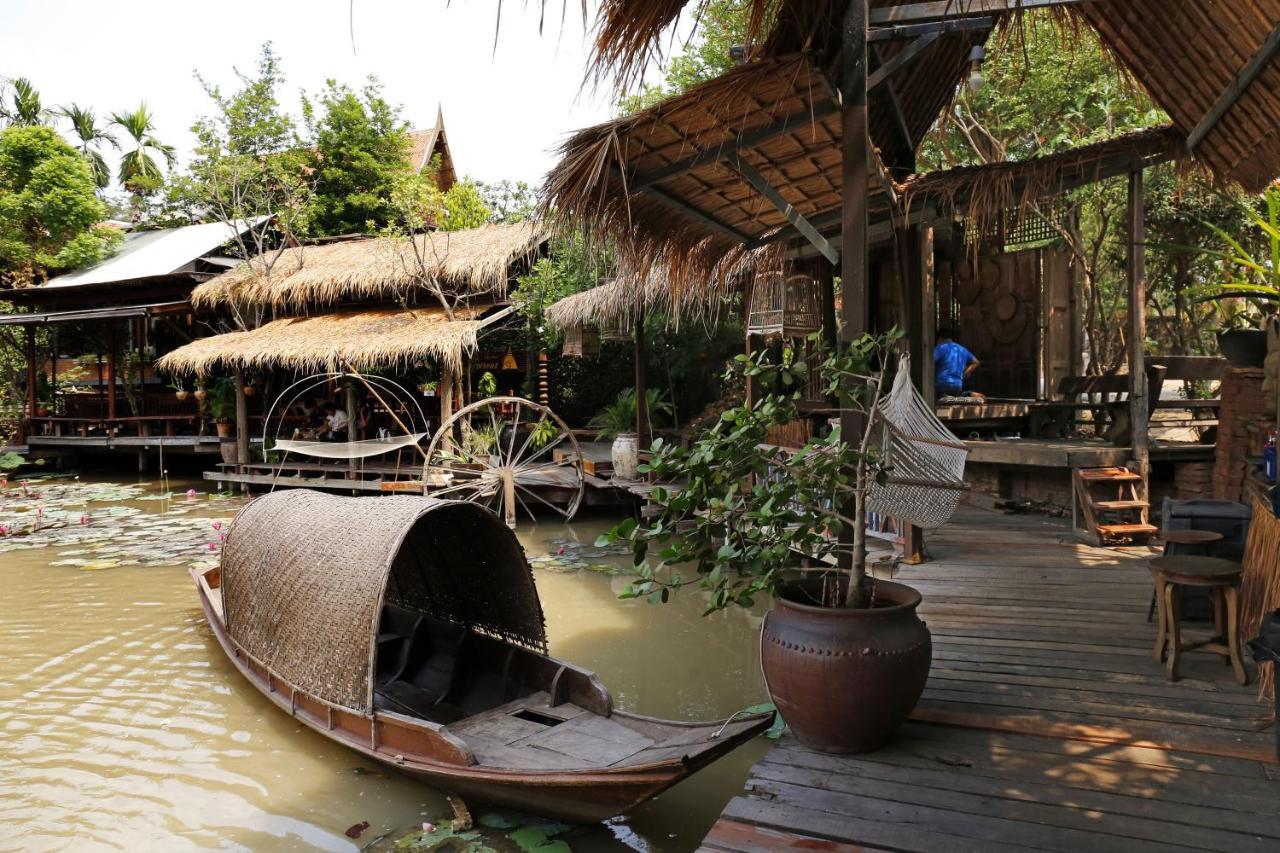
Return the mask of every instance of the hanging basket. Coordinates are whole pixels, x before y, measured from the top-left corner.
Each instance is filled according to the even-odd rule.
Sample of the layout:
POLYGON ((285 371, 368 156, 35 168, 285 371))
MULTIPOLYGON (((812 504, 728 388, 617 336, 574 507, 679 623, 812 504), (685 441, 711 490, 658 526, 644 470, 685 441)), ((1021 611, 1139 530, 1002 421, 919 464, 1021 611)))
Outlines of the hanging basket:
POLYGON ((592 357, 598 355, 600 348, 600 334, 597 328, 583 324, 576 324, 565 329, 562 355, 572 357, 592 357))
POLYGON ((822 323, 822 302, 818 282, 808 275, 773 272, 757 276, 752 290, 747 322, 747 334, 768 337, 801 338, 820 330, 822 323))

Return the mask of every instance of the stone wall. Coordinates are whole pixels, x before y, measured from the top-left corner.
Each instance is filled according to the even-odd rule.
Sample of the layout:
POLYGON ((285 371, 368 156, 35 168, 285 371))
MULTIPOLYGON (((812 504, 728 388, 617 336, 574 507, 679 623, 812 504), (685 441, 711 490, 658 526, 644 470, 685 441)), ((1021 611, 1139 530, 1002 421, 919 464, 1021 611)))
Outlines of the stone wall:
POLYGON ((1227 371, 1221 386, 1221 403, 1213 477, 1213 496, 1218 499, 1239 501, 1243 499, 1250 465, 1245 457, 1261 455, 1266 432, 1274 423, 1275 403, 1273 390, 1270 400, 1263 389, 1264 371, 1260 368, 1244 368, 1230 367, 1227 371))

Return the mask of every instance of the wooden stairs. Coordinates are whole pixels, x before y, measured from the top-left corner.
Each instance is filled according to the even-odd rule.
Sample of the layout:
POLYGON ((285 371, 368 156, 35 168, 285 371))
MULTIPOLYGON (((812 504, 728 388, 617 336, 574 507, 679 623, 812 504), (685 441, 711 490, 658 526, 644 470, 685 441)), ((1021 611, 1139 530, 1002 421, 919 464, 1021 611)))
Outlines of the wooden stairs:
POLYGON ((1073 468, 1073 488, 1075 500, 1083 517, 1084 527, 1074 526, 1095 544, 1102 545, 1127 544, 1142 544, 1159 531, 1157 527, 1149 523, 1149 503, 1141 498, 1139 491, 1140 475, 1123 467, 1073 468))

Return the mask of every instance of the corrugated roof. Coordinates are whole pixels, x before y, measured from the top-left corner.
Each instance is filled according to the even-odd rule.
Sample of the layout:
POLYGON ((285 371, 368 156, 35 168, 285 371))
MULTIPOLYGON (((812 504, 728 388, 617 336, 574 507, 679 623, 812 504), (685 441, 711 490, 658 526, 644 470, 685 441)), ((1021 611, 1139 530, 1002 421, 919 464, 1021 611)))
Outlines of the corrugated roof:
POLYGON ((40 287, 47 289, 124 282, 179 273, 195 261, 252 228, 266 221, 270 217, 261 217, 237 229, 225 223, 200 224, 175 228, 127 233, 118 253, 101 263, 50 279, 40 287))

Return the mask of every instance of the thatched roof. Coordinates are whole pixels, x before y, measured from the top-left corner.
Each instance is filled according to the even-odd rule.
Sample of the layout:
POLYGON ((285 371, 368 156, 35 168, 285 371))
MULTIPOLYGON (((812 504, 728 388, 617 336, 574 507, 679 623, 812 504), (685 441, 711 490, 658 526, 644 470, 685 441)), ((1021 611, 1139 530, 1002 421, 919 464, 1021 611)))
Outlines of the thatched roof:
POLYGON ((452 232, 433 232, 416 236, 411 245, 408 238, 374 237, 287 249, 265 274, 263 261, 253 260, 198 286, 192 293, 192 305, 197 308, 211 308, 230 303, 296 312, 351 301, 396 301, 435 282, 453 292, 504 294, 515 265, 531 260, 546 241, 545 229, 536 221, 511 224, 488 224, 474 229, 452 232))
POLYGON ((325 701, 364 715, 372 712, 376 662, 373 647, 384 603, 405 608, 541 651, 547 649, 543 613, 529 564, 514 534, 490 512, 472 503, 403 495, 352 498, 305 490, 282 490, 256 498, 238 513, 221 555, 221 591, 228 635, 239 648, 286 682, 325 701))
POLYGON ((277 320, 250 331, 237 331, 196 340, 170 352, 157 361, 156 367, 165 373, 207 375, 216 371, 282 369, 297 371, 341 371, 350 367, 399 366, 422 360, 435 360, 460 369, 463 354, 475 351, 478 331, 497 318, 478 319, 479 309, 457 309, 451 322, 441 307, 353 312, 277 320))
MULTIPOLYGON (((628 266, 664 269, 670 287, 680 292, 714 278, 718 266, 800 234, 778 207, 790 207, 830 240, 839 232, 842 184, 839 103, 832 83, 839 73, 839 26, 846 1, 750 0, 758 31, 752 60, 715 79, 643 111, 578 132, 563 145, 561 161, 547 178, 547 201, 567 225, 616 244, 628 266), (770 187, 779 197, 770 200, 760 186, 770 187)), ((1254 58, 1267 59, 1271 34, 1280 18, 1280 0, 1096 0, 1055 9, 1058 14, 1095 29, 1122 69, 1145 87, 1174 123, 1156 142, 1165 160, 1195 144, 1194 151, 1220 178, 1257 191, 1280 173, 1280 95, 1280 63, 1265 61, 1254 79, 1245 74, 1254 58)), ((987 40, 992 26, 1011 17, 1003 12, 987 16, 979 27, 943 32, 891 78, 895 96, 871 94, 869 133, 889 172, 903 165, 948 104, 967 68, 968 49, 987 40)), ((660 36, 688 4, 679 0, 602 0, 596 61, 626 76, 658 49, 660 36)), ((993 203, 1011 179, 1009 168, 996 166, 990 179, 963 177, 975 190, 968 204, 993 203)), ((887 9, 907 5, 903 0, 871 0, 873 34, 887 35, 887 9)), ((873 173, 871 216, 886 219, 894 206, 873 173)), ((1031 167, 1023 186, 1044 189, 1048 172, 1066 164, 1048 160, 1031 167)), ((877 40, 882 64, 909 48, 907 39, 877 40)), ((934 18, 967 17, 969 3, 937 4, 934 18)), ((1136 160, 1153 137, 1128 138, 1116 144, 1135 145, 1136 160)))
POLYGON ((632 326, 636 318, 637 309, 643 307, 649 314, 665 314, 672 325, 678 325, 681 317, 713 318, 731 295, 729 287, 688 289, 678 295, 663 277, 654 275, 640 278, 622 276, 611 279, 590 289, 562 298, 547 308, 545 314, 547 321, 556 328, 565 329, 585 325, 601 327, 632 326))

